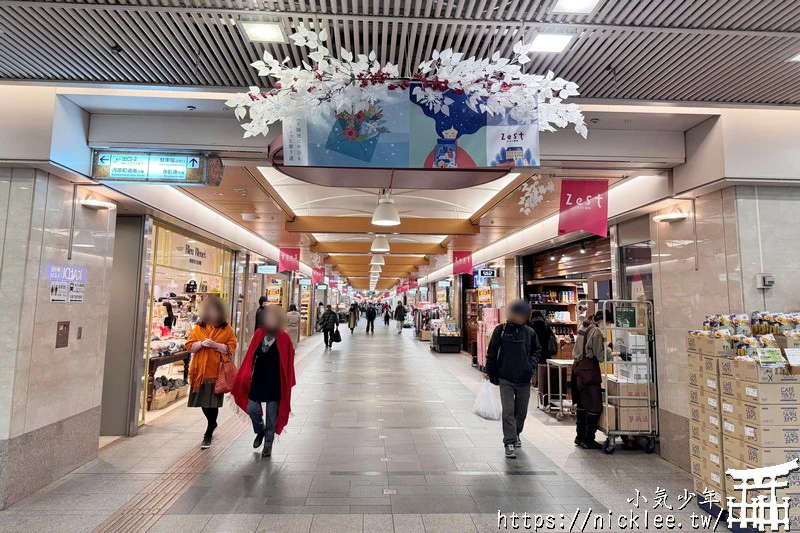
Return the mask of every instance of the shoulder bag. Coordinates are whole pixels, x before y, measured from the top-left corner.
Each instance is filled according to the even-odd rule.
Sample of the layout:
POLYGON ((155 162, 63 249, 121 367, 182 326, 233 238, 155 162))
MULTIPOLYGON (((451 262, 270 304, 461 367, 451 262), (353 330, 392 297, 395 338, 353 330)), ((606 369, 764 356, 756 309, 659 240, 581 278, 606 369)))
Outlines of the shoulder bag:
POLYGON ((218 394, 230 393, 237 373, 237 369, 231 354, 220 354, 220 365, 218 377, 215 383, 214 392, 218 394))

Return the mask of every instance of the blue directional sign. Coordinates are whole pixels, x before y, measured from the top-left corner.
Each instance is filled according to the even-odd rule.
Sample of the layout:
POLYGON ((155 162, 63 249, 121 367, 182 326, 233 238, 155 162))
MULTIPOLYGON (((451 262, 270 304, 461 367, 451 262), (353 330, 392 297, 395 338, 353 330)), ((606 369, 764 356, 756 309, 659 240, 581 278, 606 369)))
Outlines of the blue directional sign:
POLYGON ((142 183, 184 185, 218 185, 221 180, 223 170, 221 161, 218 157, 198 154, 185 154, 145 152, 95 151, 92 178, 98 181, 125 183, 142 183))

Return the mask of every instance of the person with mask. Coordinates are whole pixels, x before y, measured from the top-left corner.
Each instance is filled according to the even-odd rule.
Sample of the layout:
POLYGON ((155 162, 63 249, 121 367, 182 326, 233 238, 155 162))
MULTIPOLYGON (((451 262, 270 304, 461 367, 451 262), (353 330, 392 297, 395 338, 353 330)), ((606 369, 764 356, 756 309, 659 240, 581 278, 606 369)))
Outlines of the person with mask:
POLYGON ((366 311, 366 319, 367 323, 366 328, 366 332, 369 333, 371 332, 374 333, 374 324, 376 317, 377 313, 375 305, 369 304, 366 311))
POLYGON ((333 310, 331 305, 328 304, 325 311, 322 315, 321 320, 321 326, 324 336, 324 342, 326 347, 332 347, 333 343, 333 331, 338 328, 339 318, 337 313, 333 310))
POLYGON ((256 437, 252 445, 256 450, 263 444, 262 458, 266 458, 271 456, 275 434, 280 434, 287 423, 291 410, 291 389, 296 383, 294 364, 294 346, 285 329, 287 318, 282 306, 272 304, 265 307, 263 315, 264 320, 260 328, 255 331, 242 364, 235 378, 231 393, 237 406, 250 416, 256 437))
POLYGON ((532 378, 541 356, 541 348, 535 332, 527 324, 531 312, 529 304, 522 300, 514 300, 507 307, 507 322, 496 327, 492 334, 487 350, 486 368, 487 372, 484 377, 500 387, 502 410, 503 443, 506 457, 512 459, 517 457, 516 449, 522 446, 520 435, 524 427, 530 399, 532 378))
MULTIPOLYGON (((601 311, 583 321, 581 328, 578 332, 573 350, 573 365, 570 386, 573 400, 576 407, 576 430, 575 445, 587 449, 599 449, 603 446, 595 441, 595 435, 602 412, 602 377, 599 363, 606 360, 607 348, 607 343, 602 330, 599 326, 604 323, 604 316, 601 311)), ((611 320, 611 316, 605 316, 607 321, 611 320)))

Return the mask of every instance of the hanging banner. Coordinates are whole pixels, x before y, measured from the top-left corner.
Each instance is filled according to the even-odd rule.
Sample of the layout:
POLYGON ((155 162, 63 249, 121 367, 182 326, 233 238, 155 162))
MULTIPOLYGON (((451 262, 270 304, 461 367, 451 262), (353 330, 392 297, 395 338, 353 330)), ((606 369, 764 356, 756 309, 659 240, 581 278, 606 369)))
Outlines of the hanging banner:
POLYGON ((289 271, 299 271, 300 253, 300 248, 280 248, 278 269, 280 272, 289 271))
POLYGON ((558 234, 563 235, 579 231, 586 231, 603 237, 607 236, 608 216, 608 185, 606 181, 598 180, 563 180, 561 189, 558 234))
POLYGON ((323 282, 325 275, 325 270, 321 266, 317 268, 313 268, 312 270, 311 283, 315 284, 323 282))
POLYGON ((334 114, 319 113, 283 122, 284 164, 290 166, 409 168, 535 167, 539 165, 539 122, 519 123, 503 113, 492 115, 470 108, 466 94, 445 91, 437 103, 431 103, 429 92, 419 83, 412 83, 408 89, 390 91, 387 98, 369 107, 366 111, 353 114, 344 110, 334 114))
POLYGON ((334 278, 331 278, 329 282, 329 287, 333 290, 337 290, 338 288, 338 279, 334 278))
POLYGON ((453 251, 453 275, 462 274, 473 274, 472 251, 453 251))
POLYGON ((416 289, 420 288, 419 287, 419 284, 417 279, 409 279, 408 284, 409 290, 416 289))

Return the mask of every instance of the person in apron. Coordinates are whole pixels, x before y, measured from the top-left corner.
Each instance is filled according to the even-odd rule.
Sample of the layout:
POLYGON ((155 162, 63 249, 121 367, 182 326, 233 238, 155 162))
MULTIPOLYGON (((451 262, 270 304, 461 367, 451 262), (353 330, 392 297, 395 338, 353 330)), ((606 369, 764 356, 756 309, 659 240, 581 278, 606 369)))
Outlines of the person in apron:
POLYGON ((570 385, 573 399, 576 407, 576 430, 575 445, 587 449, 598 449, 602 447, 595 439, 595 435, 602 412, 602 383, 600 365, 600 361, 605 361, 607 352, 606 341, 602 330, 598 325, 603 323, 603 314, 599 312, 593 316, 583 321, 582 326, 577 335, 573 352, 574 361, 570 385))

